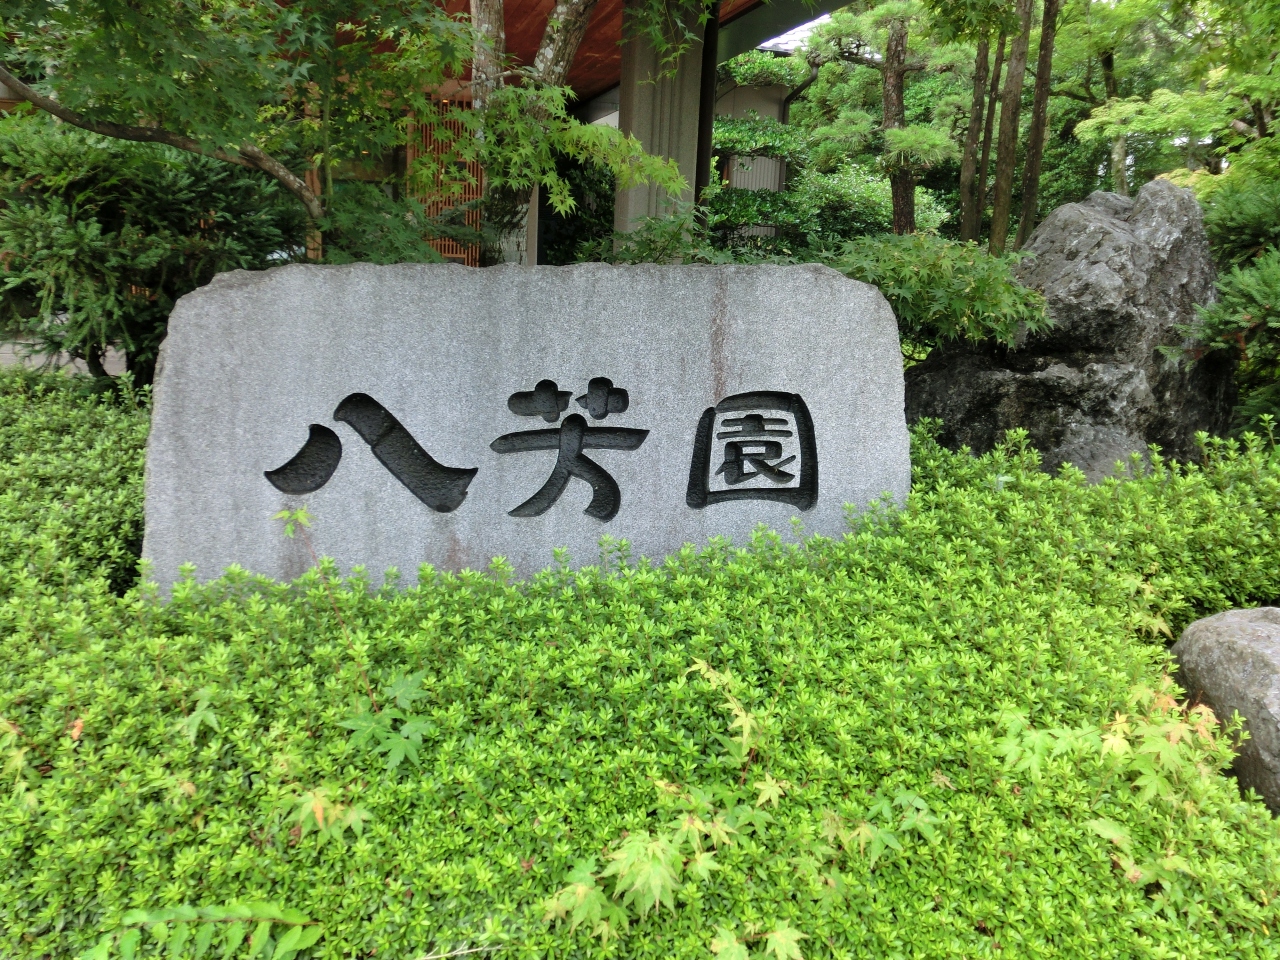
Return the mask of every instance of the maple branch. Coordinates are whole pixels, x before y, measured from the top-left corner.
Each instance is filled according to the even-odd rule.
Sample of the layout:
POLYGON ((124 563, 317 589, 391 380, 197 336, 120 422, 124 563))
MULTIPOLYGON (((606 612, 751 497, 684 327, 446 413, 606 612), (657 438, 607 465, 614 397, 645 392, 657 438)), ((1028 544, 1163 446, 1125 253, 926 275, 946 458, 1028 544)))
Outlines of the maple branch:
POLYGON ((247 142, 241 145, 234 154, 220 148, 208 149, 192 138, 158 127, 144 127, 89 119, 51 98, 40 94, 0 64, 0 82, 34 106, 73 126, 110 138, 129 141, 164 144, 187 152, 262 171, 278 181, 304 205, 313 221, 321 219, 325 213, 318 199, 301 178, 256 146, 247 142))

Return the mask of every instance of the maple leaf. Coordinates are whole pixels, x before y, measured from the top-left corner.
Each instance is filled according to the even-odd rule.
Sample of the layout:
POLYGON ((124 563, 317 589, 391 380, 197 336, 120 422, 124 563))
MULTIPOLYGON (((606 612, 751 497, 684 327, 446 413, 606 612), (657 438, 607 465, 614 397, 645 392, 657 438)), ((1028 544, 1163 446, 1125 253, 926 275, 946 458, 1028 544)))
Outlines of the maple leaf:
POLYGON ((386 699, 395 701, 396 705, 403 710, 410 709, 414 701, 425 697, 427 693, 423 690, 422 682, 427 673, 426 669, 412 674, 400 676, 393 680, 391 684, 386 687, 384 695, 386 699))
POLYGON ((753 833, 759 835, 763 827, 775 819, 765 810, 745 804, 740 804, 731 812, 732 820, 737 832, 744 834, 753 833))
POLYGON ((1147 735, 1144 739, 1137 752, 1141 755, 1151 755, 1159 767, 1166 769, 1176 769, 1180 766, 1181 758, 1175 742, 1165 736, 1157 735, 1147 735))
POLYGON ((1171 744, 1176 746, 1183 737, 1191 735, 1192 727, 1188 724, 1181 721, 1175 721, 1165 725, 1165 735, 1171 744))
POLYGON ((176 724, 175 729, 185 734, 193 745, 202 725, 209 727, 216 732, 220 730, 218 721, 210 705, 212 694, 210 688, 206 687, 196 691, 197 705, 190 715, 176 724))
MULTIPOLYGON (((364 824, 368 821, 373 819, 371 814, 362 808, 352 805, 347 811, 341 825, 345 829, 350 829, 358 837, 362 835, 364 824)), ((338 835, 341 836, 341 830, 338 835)))
POLYGON ((756 801, 756 806, 764 806, 767 802, 776 807, 780 799, 784 796, 786 789, 790 789, 790 784, 785 781, 775 781, 770 774, 766 773, 764 780, 753 783, 753 788, 759 791, 759 795, 756 801))
POLYGON ((857 840, 860 855, 865 855, 866 845, 870 841, 875 837, 875 828, 867 821, 862 821, 853 830, 848 833, 849 838, 857 840))
POLYGON ((611 856, 611 862, 599 876, 617 876, 614 897, 625 891, 624 904, 637 903, 642 916, 664 904, 674 910, 673 894, 679 883, 680 858, 675 847, 667 837, 653 837, 646 831, 640 831, 629 836, 611 856))
POLYGON ((1104 757, 1109 753, 1114 753, 1120 758, 1129 752, 1130 745, 1123 733, 1117 731, 1114 729, 1102 737, 1102 756, 1104 757))
POLYGON ((423 735, 431 732, 436 728, 430 720, 419 718, 411 718, 402 724, 399 732, 401 736, 406 738, 419 746, 422 742, 423 735))
POLYGON ((1134 781, 1134 785, 1142 788, 1138 798, 1142 801, 1146 801, 1157 795, 1163 798, 1171 799, 1176 795, 1172 783, 1158 773, 1151 771, 1140 776, 1134 781))
POLYGON ((304 793, 299 797, 295 816, 303 836, 313 827, 323 833, 338 815, 338 809, 329 796, 329 790, 324 786, 304 793))
POLYGON ((720 869, 719 865, 714 862, 715 851, 704 851, 699 853, 688 862, 686 869, 705 881, 710 879, 711 872, 720 869))
POLYGON ((1195 720, 1194 732, 1202 739, 1212 742, 1214 738, 1214 731, 1218 722, 1213 710, 1207 705, 1200 704, 1189 710, 1188 717, 1195 720))
POLYGON ((703 831, 715 847, 731 845, 730 835, 736 832, 726 821, 722 815, 718 815, 711 822, 704 825, 703 831))
POLYGON ((408 758, 413 766, 417 767, 419 764, 417 746, 412 740, 401 735, 387 735, 375 749, 375 753, 385 753, 387 757, 386 767, 387 771, 394 771, 404 759, 408 758))
POLYGON ((695 658, 692 666, 685 671, 685 675, 695 672, 704 677, 707 677, 716 673, 706 660, 695 658))
POLYGON ((803 956, 799 947, 799 940, 807 939, 807 935, 790 927, 786 922, 782 921, 777 926, 775 930, 766 935, 765 954, 772 953, 777 960, 803 960, 803 956))
POLYGON ((902 850, 901 843, 893 833, 864 820, 859 823, 849 834, 849 838, 858 840, 859 855, 867 854, 869 845, 869 868, 873 868, 880 857, 886 849, 902 850))
POLYGON ((29 748, 24 747, 12 749, 8 752, 3 770, 3 775, 8 776, 12 774, 19 780, 26 766, 26 758, 29 748))
POLYGON ((1132 842, 1130 835, 1120 824, 1104 819, 1087 820, 1084 825, 1103 838, 1114 843, 1122 849, 1128 850, 1132 842))
POLYGON ((721 960, 748 960, 748 953, 746 945, 728 928, 721 926, 717 928, 716 937, 711 941, 710 950, 721 960))
POLYGON ((729 697, 722 706, 729 709, 734 714, 734 719, 730 726, 731 731, 736 728, 740 728, 741 732, 737 739, 745 750, 753 744, 761 728, 760 724, 754 715, 745 709, 735 697, 729 697))
POLYGON ((358 748, 373 740, 380 739, 380 735, 386 730, 387 724, 379 715, 366 711, 362 711, 354 716, 339 722, 339 726, 347 728, 353 731, 352 744, 358 748))
POLYGON ((613 904, 596 883, 594 859, 577 862, 566 879, 568 884, 543 904, 546 908, 545 921, 569 919, 571 931, 584 924, 590 926, 593 935, 599 936, 604 944, 618 935, 629 926, 625 911, 613 904))
POLYGON ((695 850, 702 851, 702 837, 706 830, 706 824, 695 814, 689 813, 675 822, 676 829, 675 840, 677 844, 689 843, 695 850))

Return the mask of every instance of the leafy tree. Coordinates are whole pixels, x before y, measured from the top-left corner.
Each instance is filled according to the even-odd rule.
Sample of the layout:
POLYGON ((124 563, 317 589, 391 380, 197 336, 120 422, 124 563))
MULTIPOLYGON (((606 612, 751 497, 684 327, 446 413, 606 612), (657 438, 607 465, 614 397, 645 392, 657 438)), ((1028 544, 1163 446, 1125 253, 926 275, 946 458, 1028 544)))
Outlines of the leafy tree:
POLYGON ((1272 248, 1280 248, 1280 180, 1241 182, 1240 178, 1231 178, 1230 182, 1211 192, 1205 201, 1205 227, 1219 263, 1228 266, 1243 266, 1272 248))
POLYGON ((963 145, 959 187, 960 219, 960 240, 977 241, 980 233, 991 138, 993 129, 995 100, 1008 32, 1016 26, 1012 18, 1013 9, 1007 0, 927 0, 935 35, 949 40, 974 43, 971 98, 963 145), (998 34, 994 66, 990 62, 992 37, 998 34), (981 172, 979 175, 979 138, 982 142, 981 172), (987 106, 989 84, 991 106, 987 106))
POLYGON ((836 63, 874 70, 880 75, 882 119, 877 131, 868 112, 860 109, 841 109, 830 126, 815 131, 815 138, 832 138, 853 148, 877 135, 880 145, 880 162, 890 178, 894 207, 894 233, 903 234, 915 231, 915 185, 920 172, 957 155, 951 136, 931 125, 907 122, 905 92, 908 75, 926 70, 930 62, 911 46, 912 28, 921 26, 925 10, 919 3, 894 1, 861 9, 859 4, 836 13, 829 22, 814 33, 807 55, 815 63, 836 63))
POLYGON ((112 140, 53 122, 47 115, 18 113, 0 121, 0 248, 6 252, 0 306, 6 330, 47 354, 67 353, 85 360, 91 371, 103 376, 102 355, 109 346, 121 349, 136 384, 150 382, 169 313, 177 299, 225 269, 264 267, 300 253, 306 238, 303 211, 276 181, 257 172, 165 147, 112 140))
POLYGON ((69 123, 108 137, 156 143, 267 173, 298 199, 317 230, 331 231, 335 172, 342 165, 363 165, 428 130, 446 147, 444 156, 420 155, 409 179, 448 190, 466 179, 457 160, 480 160, 492 186, 544 185, 554 206, 572 203, 566 184, 557 176, 553 159, 557 151, 593 158, 621 177, 673 182, 671 166, 645 156, 636 142, 607 129, 584 130, 566 114, 564 94, 554 81, 483 102, 484 111, 442 110, 433 93, 460 76, 477 47, 471 27, 436 5, 394 0, 303 0, 285 5, 269 0, 217 0, 201 5, 162 0, 106 0, 92 4, 7 0, 0 5, 0 79, 25 99, 69 123), (446 120, 462 124, 462 136, 450 135, 446 120))
MULTIPOLYGON (((533 64, 519 69, 507 58, 505 40, 506 14, 504 0, 470 0, 470 13, 474 30, 471 91, 479 126, 477 132, 480 142, 510 147, 486 163, 485 211, 502 237, 513 238, 517 247, 526 224, 533 190, 540 185, 550 190, 553 209, 562 214, 569 211, 572 202, 568 185, 555 174, 557 150, 579 159, 585 156, 605 162, 623 188, 638 182, 656 182, 674 193, 686 186, 673 163, 656 163, 645 157, 634 139, 621 138, 626 149, 618 151, 616 131, 598 134, 576 129, 566 139, 547 137, 549 149, 541 151, 540 164, 532 169, 522 155, 531 143, 529 136, 554 118, 568 120, 563 108, 565 83, 597 0, 557 0, 549 14, 533 64), (608 142, 596 153, 582 148, 591 136, 608 142), (495 122, 495 107, 500 107, 505 126, 495 122), (496 176, 490 172, 496 159, 503 170, 496 176), (508 77, 518 79, 518 85, 507 84, 508 77)), ((627 5, 624 30, 629 36, 648 41, 658 51, 660 62, 671 69, 691 44, 701 39, 702 28, 718 6, 709 0, 645 0, 627 5)), ((550 124, 550 132, 563 133, 558 124, 550 124)))

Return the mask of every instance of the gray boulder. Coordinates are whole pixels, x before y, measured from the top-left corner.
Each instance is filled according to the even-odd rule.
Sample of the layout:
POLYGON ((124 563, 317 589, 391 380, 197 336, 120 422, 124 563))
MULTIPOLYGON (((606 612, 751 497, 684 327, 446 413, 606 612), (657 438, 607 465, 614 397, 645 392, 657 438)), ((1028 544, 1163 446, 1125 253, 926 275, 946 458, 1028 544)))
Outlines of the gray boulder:
POLYGON ((1032 235, 1025 250, 1034 256, 1018 265, 1020 281, 1045 293, 1053 327, 1008 349, 994 344, 955 344, 935 349, 925 361, 906 371, 907 421, 931 416, 943 420, 942 442, 984 452, 1000 441, 1008 428, 1025 427, 1049 470, 1070 461, 1095 480, 1110 473, 1116 460, 1157 443, 1166 455, 1185 460, 1196 456, 1195 432, 1224 433, 1234 404, 1233 362, 1217 354, 1188 368, 1162 354, 1159 347, 1181 343, 1176 326, 1195 322, 1195 305, 1212 301, 1214 272, 1199 206, 1191 192, 1162 179, 1145 185, 1134 200, 1096 191, 1086 201, 1057 208, 1032 235))
POLYGON ((1263 796, 1271 811, 1280 815, 1280 607, 1228 611, 1196 621, 1188 626, 1171 650, 1178 661, 1179 681, 1191 699, 1209 704, 1221 721, 1226 721, 1237 711, 1243 718, 1250 738, 1241 743, 1234 768, 1242 787, 1251 787, 1263 796))

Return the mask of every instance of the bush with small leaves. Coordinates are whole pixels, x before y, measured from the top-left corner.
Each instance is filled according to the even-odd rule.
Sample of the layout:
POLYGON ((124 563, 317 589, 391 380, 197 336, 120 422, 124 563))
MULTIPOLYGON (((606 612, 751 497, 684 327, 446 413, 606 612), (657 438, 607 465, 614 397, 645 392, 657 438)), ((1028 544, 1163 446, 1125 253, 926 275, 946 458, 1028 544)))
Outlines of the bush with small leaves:
POLYGON ((924 234, 870 236, 847 243, 831 264, 853 278, 877 285, 893 307, 904 339, 925 345, 958 338, 975 339, 991 338, 1011 344, 1021 331, 1034 334, 1050 325, 1043 295, 1020 284, 1012 274, 1012 258, 991 256, 975 245, 924 234))
MULTIPOLYGON (((556 568, 519 582, 500 561, 488 572, 419 571, 415 582, 376 588, 325 563, 288 585, 233 570, 205 586, 184 579, 163 603, 149 587, 113 595, 100 545, 73 524, 44 522, 17 498, 0 499, 0 530, 8 547, 0 583, 0 850, 0 955, 17 960, 123 953, 127 936, 140 956, 194 957, 204 923, 227 923, 243 905, 277 904, 256 956, 309 958, 435 956, 697 958, 728 960, 1008 956, 1100 960, 1163 956, 1273 960, 1280 921, 1280 825, 1226 774, 1234 723, 1178 701, 1165 644, 1193 616, 1280 598, 1280 455, 1268 441, 1207 442, 1198 465, 1134 458, 1127 475, 1090 486, 1077 470, 1046 475, 1020 435, 980 459, 940 448, 923 425, 913 436, 914 488, 905 509, 866 513, 842 537, 787 540, 773 533, 632 564, 619 543, 598 567, 556 568), (53 542, 67 563, 30 562, 53 542)), ((27 389, 25 407, 8 406, 0 462, 33 502, 138 501, 140 418, 56 386, 27 389), (49 470, 62 422, 78 456, 49 470), (98 423, 100 447, 85 446, 87 423, 98 423)), ((109 540, 133 522, 92 527, 109 540)))

